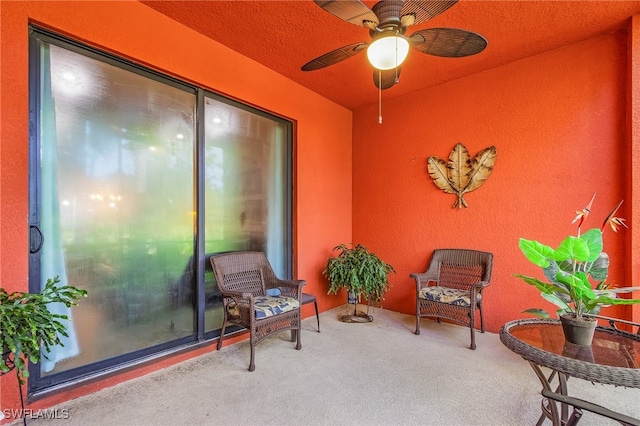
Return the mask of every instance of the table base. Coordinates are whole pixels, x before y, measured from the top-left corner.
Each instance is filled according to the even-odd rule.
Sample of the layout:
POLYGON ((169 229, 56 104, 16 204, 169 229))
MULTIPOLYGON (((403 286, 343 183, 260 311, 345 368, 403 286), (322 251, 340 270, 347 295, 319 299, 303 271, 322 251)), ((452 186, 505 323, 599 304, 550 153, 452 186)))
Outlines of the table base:
POLYGON ((568 388, 567 383, 569 376, 558 371, 552 370, 549 376, 546 376, 542 370, 541 366, 532 361, 528 361, 541 383, 543 388, 541 392, 543 398, 541 402, 541 407, 542 413, 536 425, 541 426, 548 417, 552 422, 553 426, 575 426, 583 415, 583 410, 589 411, 594 413, 617 421, 624 425, 640 426, 640 420, 611 410, 596 404, 580 399, 568 396, 568 388), (556 380, 555 390, 551 389, 554 384, 554 380, 556 380), (569 408, 573 408, 571 414, 569 414, 569 408))

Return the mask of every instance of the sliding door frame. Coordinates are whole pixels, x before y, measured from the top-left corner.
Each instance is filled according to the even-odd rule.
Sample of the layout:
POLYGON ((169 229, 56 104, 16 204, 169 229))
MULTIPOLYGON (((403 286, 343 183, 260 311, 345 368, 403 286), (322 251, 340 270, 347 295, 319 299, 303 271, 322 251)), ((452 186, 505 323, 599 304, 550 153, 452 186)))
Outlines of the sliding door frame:
MULTIPOLYGON (((293 123, 289 120, 210 91, 124 59, 34 25, 29 25, 29 169, 28 173, 29 205, 29 292, 40 292, 41 273, 39 252, 44 242, 40 230, 40 202, 41 198, 40 169, 41 131, 40 127, 41 93, 40 81, 41 67, 39 55, 41 43, 49 43, 188 92, 196 95, 195 110, 194 177, 195 212, 193 257, 197 260, 194 286, 196 293, 193 324, 194 328, 191 335, 65 371, 42 376, 39 364, 29 366, 28 400, 32 401, 56 392, 124 371, 166 356, 201 346, 220 336, 220 329, 205 333, 205 264, 208 260, 205 251, 205 207, 204 180, 205 160, 204 101, 207 96, 233 106, 278 122, 286 128, 285 207, 284 251, 286 279, 292 278, 293 267, 293 123)), ((228 331, 232 334, 240 329, 236 328, 228 331)))

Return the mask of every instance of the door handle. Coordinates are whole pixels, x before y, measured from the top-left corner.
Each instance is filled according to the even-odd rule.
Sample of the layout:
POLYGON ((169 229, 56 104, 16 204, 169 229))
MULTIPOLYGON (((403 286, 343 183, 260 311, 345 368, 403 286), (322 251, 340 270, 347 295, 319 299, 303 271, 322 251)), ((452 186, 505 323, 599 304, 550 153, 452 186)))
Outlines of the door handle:
POLYGON ((38 226, 34 225, 30 225, 30 254, 36 253, 41 250, 44 243, 44 237, 41 231, 38 226))

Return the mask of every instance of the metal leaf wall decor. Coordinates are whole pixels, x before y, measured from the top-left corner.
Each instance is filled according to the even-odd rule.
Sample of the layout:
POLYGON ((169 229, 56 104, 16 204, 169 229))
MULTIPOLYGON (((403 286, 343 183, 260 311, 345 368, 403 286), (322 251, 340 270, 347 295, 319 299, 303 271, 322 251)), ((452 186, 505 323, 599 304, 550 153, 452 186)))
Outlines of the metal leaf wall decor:
POLYGON ((468 206, 462 195, 478 188, 487 180, 491 173, 495 164, 497 155, 495 146, 491 146, 479 152, 472 159, 467 149, 463 144, 458 143, 450 153, 448 162, 435 156, 428 157, 428 171, 436 186, 443 191, 447 193, 456 194, 457 198, 452 207, 460 208, 468 206))

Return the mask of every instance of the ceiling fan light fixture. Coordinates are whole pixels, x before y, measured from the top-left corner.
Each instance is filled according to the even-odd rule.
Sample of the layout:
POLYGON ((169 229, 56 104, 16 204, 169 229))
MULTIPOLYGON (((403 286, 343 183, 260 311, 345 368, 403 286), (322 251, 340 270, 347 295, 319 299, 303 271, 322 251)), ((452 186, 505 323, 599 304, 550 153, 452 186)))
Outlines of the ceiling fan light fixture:
POLYGON ((387 70, 395 68, 401 65, 407 56, 410 48, 409 41, 403 36, 391 32, 389 35, 379 37, 373 42, 369 46, 367 50, 367 54, 369 61, 374 68, 381 70, 387 70))

